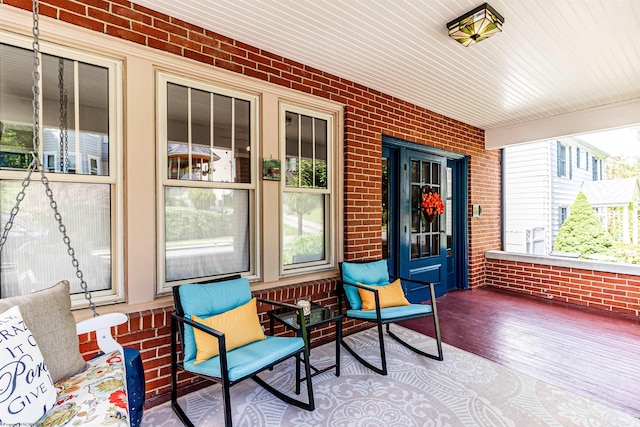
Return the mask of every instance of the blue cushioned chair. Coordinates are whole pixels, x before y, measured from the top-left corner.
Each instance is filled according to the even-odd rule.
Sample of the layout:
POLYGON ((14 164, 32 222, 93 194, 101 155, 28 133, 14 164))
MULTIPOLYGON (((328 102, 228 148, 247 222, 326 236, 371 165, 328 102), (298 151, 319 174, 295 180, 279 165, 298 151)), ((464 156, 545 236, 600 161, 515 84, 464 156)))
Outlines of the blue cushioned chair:
POLYGON ((205 319, 243 305, 253 298, 247 278, 234 277, 200 284, 187 284, 173 287, 175 311, 172 315, 171 327, 172 379, 171 398, 173 410, 186 426, 194 426, 179 405, 177 399, 178 395, 177 376, 178 370, 183 370, 218 382, 222 384, 225 425, 232 426, 232 420, 229 388, 233 385, 247 378, 251 378, 267 390, 285 402, 306 410, 314 411, 314 402, 309 361, 309 346, 304 325, 303 309, 294 305, 281 303, 257 298, 257 302, 287 307, 298 311, 303 337, 279 337, 269 336, 265 339, 254 342, 227 352, 224 333, 192 321, 192 315, 205 319), (274 388, 256 375, 291 357, 296 357, 296 378, 300 378, 299 371, 301 358, 304 364, 308 397, 307 402, 295 399, 274 388), (216 338, 218 342, 219 355, 199 364, 194 365, 197 353, 193 327, 216 338), (178 336, 182 345, 182 361, 178 363, 177 346, 178 336))
POLYGON ((387 368, 384 344, 383 325, 386 325, 386 333, 406 347, 419 354, 437 360, 443 360, 443 355, 434 288, 433 283, 424 282, 402 278, 401 282, 415 282, 429 287, 431 305, 425 304, 412 304, 404 306, 381 308, 378 293, 375 286, 385 286, 395 279, 389 276, 386 260, 373 261, 345 262, 340 263, 341 279, 338 283, 338 300, 341 313, 345 314, 343 310, 343 299, 346 306, 346 317, 377 324, 380 345, 381 367, 377 367, 365 360, 350 347, 344 339, 340 342, 355 358, 365 366, 382 375, 387 375, 387 368), (438 354, 434 355, 421 351, 401 339, 390 330, 390 324, 399 321, 421 318, 431 318, 434 323, 438 354), (376 306, 375 310, 362 310, 362 302, 358 288, 374 293, 376 306), (362 284, 369 285, 369 287, 360 285, 362 284))

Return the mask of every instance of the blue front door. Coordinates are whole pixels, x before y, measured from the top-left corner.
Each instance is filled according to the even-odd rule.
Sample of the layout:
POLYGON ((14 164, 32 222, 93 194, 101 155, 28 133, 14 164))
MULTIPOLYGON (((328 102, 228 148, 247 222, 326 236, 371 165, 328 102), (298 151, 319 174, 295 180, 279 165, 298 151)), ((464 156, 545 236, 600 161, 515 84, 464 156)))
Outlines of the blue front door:
MULTIPOLYGON (((414 151, 406 150, 405 161, 407 167, 404 174, 403 185, 407 187, 409 197, 402 200, 401 210, 404 218, 400 246, 400 256, 404 261, 400 265, 400 276, 427 282, 434 282, 437 297, 444 294, 447 288, 446 259, 446 240, 444 236, 444 228, 447 212, 430 218, 419 209, 423 192, 427 187, 434 193, 441 195, 441 199, 446 199, 446 158, 432 156, 414 151)), ((429 299, 428 286, 409 283, 410 287, 407 294, 408 298, 411 302, 423 302, 429 299)))
MULTIPOLYGON (((454 200, 453 194, 467 195, 462 188, 457 189, 456 182, 464 182, 465 164, 447 157, 425 152, 423 147, 412 148, 411 144, 392 144, 388 138, 383 148, 382 177, 382 238, 383 256, 388 259, 389 274, 434 283, 437 297, 452 289, 466 287, 466 233, 466 213, 464 199, 454 200), (440 195, 445 207, 444 213, 428 219, 419 209, 425 187, 440 195), (460 219, 454 222, 454 215, 460 219)), ((408 299, 414 303, 427 301, 429 297, 428 286, 408 283, 408 299)))

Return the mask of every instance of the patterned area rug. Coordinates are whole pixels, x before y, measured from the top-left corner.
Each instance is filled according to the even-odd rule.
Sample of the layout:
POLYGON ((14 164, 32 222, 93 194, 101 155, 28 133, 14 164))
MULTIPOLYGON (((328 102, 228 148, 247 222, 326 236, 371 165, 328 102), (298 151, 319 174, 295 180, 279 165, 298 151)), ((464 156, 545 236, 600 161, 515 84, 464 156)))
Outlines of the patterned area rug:
MULTIPOLYGON (((341 376, 337 378, 333 369, 313 377, 316 411, 308 412, 286 404, 275 398, 250 379, 231 387, 234 426, 280 427, 303 426, 331 427, 490 426, 616 426, 640 426, 639 419, 507 368, 478 356, 444 344, 444 362, 417 356, 386 335, 385 339, 389 372, 387 376, 378 375, 365 368, 342 349, 341 354, 341 376)), ((196 426, 224 426, 220 388, 215 385, 181 398, 180 402, 196 426)), ((168 402, 145 411, 141 426, 182 426, 168 402)), ((377 330, 370 329, 346 338, 358 352, 369 355, 369 360, 377 360, 377 330)), ((294 362, 284 362, 273 370, 260 375, 283 390, 293 390, 294 362)), ((312 350, 311 358, 313 365, 320 368, 334 364, 335 346, 332 342, 312 350)), ((392 329, 426 351, 435 352, 435 340, 393 324, 392 329)), ((307 397, 304 386, 300 396, 307 397)))

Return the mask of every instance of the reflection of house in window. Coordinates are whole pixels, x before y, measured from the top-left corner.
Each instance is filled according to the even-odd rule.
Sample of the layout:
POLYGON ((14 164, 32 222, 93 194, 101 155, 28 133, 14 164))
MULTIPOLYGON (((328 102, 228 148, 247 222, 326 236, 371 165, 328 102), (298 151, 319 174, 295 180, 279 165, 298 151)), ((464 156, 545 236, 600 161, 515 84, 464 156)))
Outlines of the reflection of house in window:
POLYGON ((172 142, 168 144, 168 179, 213 180, 212 174, 215 170, 213 163, 221 159, 211 148, 202 146, 194 145, 191 146, 191 153, 189 153, 187 144, 172 142), (190 155, 192 167, 190 172, 189 163, 189 159, 190 155))
POLYGON ((98 158, 94 156, 88 156, 89 162, 89 173, 92 175, 99 175, 100 173, 100 165, 99 158, 98 158))
POLYGON ((45 128, 43 131, 43 147, 44 151, 43 164, 46 172, 58 172, 65 171, 71 173, 98 175, 108 175, 108 158, 109 154, 108 145, 108 135, 93 133, 68 131, 63 143, 60 140, 60 130, 55 128, 45 128), (65 164, 60 163, 61 149, 66 159, 65 164))

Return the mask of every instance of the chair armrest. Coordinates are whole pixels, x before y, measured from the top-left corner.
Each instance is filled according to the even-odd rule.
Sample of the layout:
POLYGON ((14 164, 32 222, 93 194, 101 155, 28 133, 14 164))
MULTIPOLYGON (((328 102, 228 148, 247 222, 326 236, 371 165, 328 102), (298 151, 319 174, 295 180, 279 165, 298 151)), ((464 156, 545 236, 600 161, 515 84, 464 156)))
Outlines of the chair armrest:
POLYGON ((346 285, 351 286, 368 291, 374 293, 374 296, 376 315, 379 320, 381 317, 381 310, 379 296, 379 292, 376 286, 365 286, 365 285, 346 282, 339 280, 343 286, 346 285))
POLYGON ((286 308, 297 310, 300 308, 299 306, 292 304, 269 300, 263 298, 255 297, 258 302, 286 308))
MULTIPOLYGON (((226 369, 227 364, 226 355, 226 341, 224 333, 215 329, 200 323, 179 315, 174 312, 172 314, 172 318, 179 323, 186 324, 202 331, 211 336, 217 339, 218 343, 218 349, 220 357, 221 363, 221 369, 226 369)), ((182 338, 185 335, 181 335, 182 338)), ((182 345, 184 346, 184 342, 182 345)))
POLYGON ((293 304, 286 303, 255 297, 258 302, 291 309, 292 310, 296 310, 298 314, 298 323, 301 328, 302 337, 306 345, 309 346, 310 344, 307 334, 306 322, 303 308, 293 304))
POLYGON ((338 280, 338 282, 342 283, 343 286, 351 286, 369 291, 377 293, 379 291, 374 287, 376 286, 369 286, 347 282, 341 281, 343 280, 338 280))
POLYGON ((181 323, 187 324, 219 339, 224 337, 224 333, 213 328, 209 327, 205 325, 182 316, 177 315, 176 312, 172 313, 172 317, 181 323))
POLYGON ((396 276, 394 277, 390 277, 390 282, 394 280, 391 279, 399 279, 402 281, 406 281, 420 284, 425 285, 432 285, 433 283, 420 280, 407 278, 405 277, 396 276))
POLYGON ((113 337, 111 331, 111 327, 119 325, 128 321, 128 316, 122 313, 109 313, 84 320, 76 323, 76 330, 78 335, 95 331, 98 346, 103 353, 108 353, 118 350, 124 358, 123 348, 113 337))
MULTIPOLYGON (((411 279, 403 277, 393 277, 393 279, 399 279, 402 281, 400 282, 405 281, 415 283, 422 285, 428 286, 430 291, 430 297, 432 305, 435 306, 435 299, 436 301, 435 294, 434 286, 433 282, 428 282, 420 280, 415 279, 411 279)), ((390 276, 390 280, 392 279, 390 276)))

